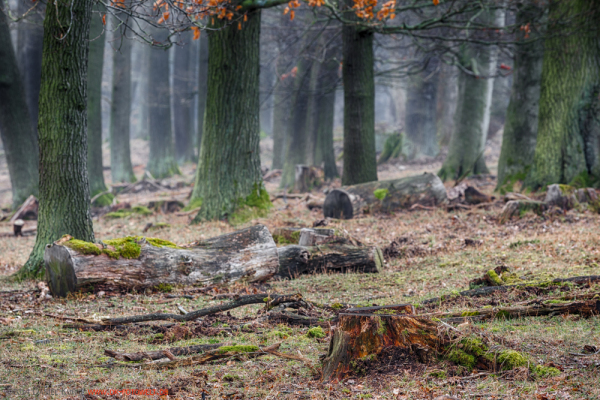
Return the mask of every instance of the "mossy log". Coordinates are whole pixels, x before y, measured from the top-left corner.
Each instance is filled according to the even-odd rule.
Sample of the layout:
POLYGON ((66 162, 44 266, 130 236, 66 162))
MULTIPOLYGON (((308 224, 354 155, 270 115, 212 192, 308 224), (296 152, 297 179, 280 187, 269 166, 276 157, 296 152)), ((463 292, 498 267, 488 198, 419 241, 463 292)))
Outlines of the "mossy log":
POLYGON ((363 213, 388 213, 404 209, 408 209, 417 204, 424 206, 436 206, 447 201, 446 189, 438 176, 430 173, 400 179, 384 181, 377 181, 344 187, 330 191, 324 202, 323 210, 325 218, 350 219, 363 213))
POLYGON ((302 231, 307 231, 315 234, 316 235, 320 235, 328 237, 334 236, 334 229, 320 228, 311 228, 289 227, 281 227, 279 228, 275 228, 273 232, 273 237, 276 243, 281 245, 288 244, 299 244, 302 231))
POLYGON ((327 355, 323 361, 323 382, 337 382, 353 372, 353 362, 370 357, 375 357, 386 348, 392 346, 406 349, 422 358, 426 359, 433 355, 445 345, 442 338, 438 334, 438 325, 429 319, 411 316, 384 315, 370 314, 354 314, 340 313, 339 318, 339 324, 332 337, 327 355))
POLYGON ((194 243, 183 248, 167 241, 152 238, 134 237, 104 241, 97 244, 84 242, 66 237, 46 247, 44 258, 49 286, 54 295, 61 296, 89 285, 111 286, 125 288, 145 288, 163 285, 182 284, 190 285, 203 283, 226 282, 241 280, 252 282, 265 281, 277 273, 279 264, 276 245, 267 228, 261 224, 235 232, 194 243))
POLYGON ((278 248, 279 258, 279 269, 276 275, 279 277, 292 279, 300 275, 305 274, 329 272, 345 272, 350 271, 354 272, 375 273, 382 269, 383 265, 383 255, 380 249, 376 247, 356 246, 341 243, 328 243, 328 244, 313 246, 300 246, 292 245, 278 248))

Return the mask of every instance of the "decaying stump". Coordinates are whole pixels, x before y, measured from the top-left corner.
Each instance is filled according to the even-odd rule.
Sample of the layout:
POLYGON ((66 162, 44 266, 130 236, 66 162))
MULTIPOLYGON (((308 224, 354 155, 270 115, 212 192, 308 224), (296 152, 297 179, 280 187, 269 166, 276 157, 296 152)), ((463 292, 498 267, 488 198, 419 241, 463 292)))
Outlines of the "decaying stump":
POLYGON ((536 214, 540 214, 548 208, 547 204, 538 201, 530 200, 532 201, 524 200, 513 200, 507 202, 504 207, 500 215, 499 220, 500 223, 504 223, 510 220, 513 216, 517 216, 524 212, 531 211, 535 212, 536 214))
POLYGON ((435 206, 447 201, 446 189, 438 176, 430 173, 426 173, 421 175, 394 180, 370 182, 341 188, 330 191, 325 200, 323 208, 325 218, 350 219, 362 213, 382 212, 386 213, 409 208, 416 204, 424 206, 435 206))
POLYGON ((314 189, 319 188, 324 180, 324 175, 322 170, 318 168, 313 166, 301 165, 295 165, 295 175, 294 192, 299 193, 304 193, 309 192, 314 189))
POLYGON ((438 333, 438 327, 436 323, 428 319, 407 315, 401 315, 362 313, 340 313, 338 327, 335 331, 331 340, 328 352, 323 362, 323 381, 327 382, 331 381, 336 382, 352 371, 354 362, 367 357, 375 357, 385 349, 389 347, 396 347, 405 349, 415 354, 420 359, 425 361, 431 358, 445 344, 438 333))
POLYGON ((293 245, 278 248, 279 258, 279 270, 277 274, 278 277, 292 279, 300 275, 304 274, 328 272, 346 272, 348 271, 370 273, 375 273, 382 269, 383 265, 383 256, 381 250, 376 247, 358 246, 342 243, 328 243, 328 244, 305 247, 293 245))
POLYGON ((163 240, 143 237, 130 237, 106 241, 96 244, 74 240, 67 236, 46 248, 44 258, 49 285, 54 295, 61 296, 87 285, 102 285, 129 288, 139 288, 152 287, 162 284, 193 284, 242 280, 253 282, 267 280, 277 272, 279 264, 277 248, 267 228, 261 224, 246 229, 198 242, 184 248, 163 240))

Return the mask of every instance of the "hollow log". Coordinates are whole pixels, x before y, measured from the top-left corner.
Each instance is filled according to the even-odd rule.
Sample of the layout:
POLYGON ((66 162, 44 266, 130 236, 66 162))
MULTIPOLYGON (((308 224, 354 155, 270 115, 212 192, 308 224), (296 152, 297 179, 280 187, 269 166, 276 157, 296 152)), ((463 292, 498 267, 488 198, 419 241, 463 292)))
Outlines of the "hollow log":
POLYGON ((279 264, 276 245, 267 228, 261 224, 239 231, 194 243, 190 247, 182 248, 172 243, 151 238, 133 237, 102 242, 97 244, 75 241, 68 236, 47 247, 44 257, 49 287, 54 295, 61 296, 88 285, 96 285, 135 288, 153 287, 162 284, 184 284, 188 285, 215 282, 230 282, 240 280, 252 282, 265 281, 277 273, 279 264))
POLYGON ((383 266, 383 255, 380 249, 376 247, 356 246, 345 244, 330 243, 328 244, 308 247, 292 245, 278 248, 279 258, 279 269, 276 275, 277 277, 293 279, 298 276, 304 274, 331 272, 346 272, 351 271, 355 272, 374 273, 378 272, 383 266))
POLYGON ((352 366, 353 362, 368 356, 376 356, 386 348, 393 346, 404 349, 416 355, 421 359, 427 359, 444 345, 443 340, 438 334, 438 325, 431 320, 419 317, 399 315, 355 314, 340 313, 338 327, 335 331, 331 340, 328 352, 323 362, 323 382, 336 382, 344 378, 347 374, 352 373, 352 366))
POLYGON ((394 180, 370 182, 351 186, 347 186, 330 191, 325 200, 323 207, 324 216, 339 219, 350 219, 364 213, 388 213, 404 209, 409 209, 416 204, 424 206, 434 206, 447 202, 446 190, 442 182, 437 175, 426 173, 421 175, 394 180))

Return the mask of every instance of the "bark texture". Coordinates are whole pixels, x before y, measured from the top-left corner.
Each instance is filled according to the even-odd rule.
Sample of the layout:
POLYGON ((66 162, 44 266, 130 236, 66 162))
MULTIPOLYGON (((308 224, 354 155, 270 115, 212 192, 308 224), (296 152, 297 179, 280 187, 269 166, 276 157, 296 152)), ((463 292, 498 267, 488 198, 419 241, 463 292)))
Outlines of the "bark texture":
POLYGON ((344 187, 330 191, 325 200, 323 211, 326 218, 337 218, 350 219, 363 213, 375 213, 379 212, 388 213, 404 209, 408 209, 415 204, 426 206, 434 206, 445 203, 447 199, 446 189, 438 176, 430 173, 426 173, 421 175, 394 180, 374 182, 344 187))
POLYGON ((196 174, 196 179, 191 201, 202 201, 202 206, 194 221, 208 220, 222 218, 233 213, 241 201, 246 200, 255 192, 262 188, 262 178, 260 165, 259 132, 259 38, 261 14, 259 10, 248 13, 248 21, 243 24, 241 31, 234 25, 209 33, 209 57, 207 101, 202 146, 196 174))
POLYGON ((39 179, 38 170, 38 143, 35 130, 30 118, 27 105, 25 88, 20 75, 15 54, 12 45, 8 22, 4 12, 0 9, 0 135, 6 156, 12 190, 13 202, 13 207, 17 207, 31 195, 37 196, 39 179))
MULTIPOLYGON (((94 10, 92 14, 89 35, 88 89, 87 100, 88 119, 87 120, 87 132, 88 136, 87 143, 88 156, 87 163, 90 194, 92 197, 99 193, 108 191, 104 181, 102 158, 102 112, 101 108, 102 94, 102 77, 105 39, 104 28, 102 17, 99 11, 101 6, 94 6, 94 10)), ((99 198, 96 202, 99 205, 108 205, 113 198, 108 195, 99 198)))
MULTIPOLYGON (((539 106, 544 47, 542 40, 537 40, 530 43, 519 44, 515 52, 515 59, 512 90, 504 127, 501 152, 498 164, 498 189, 505 185, 509 187, 516 181, 524 179, 532 164, 537 140, 539 106)), ((534 4, 520 7, 517 17, 517 24, 523 26, 542 10, 534 4)), ((534 40, 540 34, 533 32, 528 36, 534 40)), ((525 33, 521 33, 520 39, 524 40, 525 33)))
POLYGON ((111 241, 107 241, 108 254, 104 253, 101 244, 88 243, 83 247, 72 241, 60 240, 46 250, 44 258, 49 286, 55 296, 62 296, 87 285, 99 285, 126 288, 138 288, 151 287, 163 284, 185 284, 189 285, 216 282, 231 282, 242 280, 251 282, 267 280, 277 272, 279 263, 276 246, 266 226, 257 225, 246 229, 195 243, 189 248, 174 248, 164 242, 142 237, 130 238, 140 249, 135 257, 128 253, 129 258, 122 256, 110 256, 110 251, 119 252, 118 244, 111 246, 111 241))
POLYGON ((133 42, 127 37, 132 34, 124 25, 118 26, 118 21, 115 17, 115 24, 117 35, 116 50, 113 56, 113 73, 112 92, 110 133, 111 155, 111 177, 113 183, 135 182, 136 178, 134 174, 131 160, 130 139, 131 91, 131 59, 133 42))
MULTIPOLYGON (((447 157, 438 175, 444 180, 457 179, 464 176, 489 173, 483 154, 487 137, 490 118, 491 99, 493 86, 493 76, 496 72, 497 50, 496 46, 486 46, 474 43, 462 43, 460 54, 462 67, 468 71, 459 74, 458 81, 458 102, 455 117, 454 129, 450 140, 447 157)), ((479 18, 481 22, 496 26, 502 26, 504 22, 504 12, 500 10, 486 11, 479 18)))
POLYGON ((197 135, 197 146, 198 148, 197 153, 199 156, 201 147, 204 128, 204 124, 207 98, 208 76, 208 68, 209 48, 208 35, 206 32, 199 38, 200 46, 199 52, 198 79, 198 102, 197 135))
POLYGON ((577 178, 585 180, 589 175, 595 180, 600 179, 600 117, 600 36, 598 30, 600 23, 600 3, 592 0, 577 0, 568 2, 553 2, 550 8, 548 30, 554 34, 546 39, 541 84, 538 134, 532 170, 525 182, 528 187, 536 189, 554 183, 569 183, 577 178), (568 24, 558 21, 565 18, 569 20, 568 24))
MULTIPOLYGON (((150 151, 147 169, 154 178, 160 179, 172 176, 180 173, 175 157, 171 118, 171 114, 169 74, 169 51, 162 47, 152 47, 150 51, 150 63, 148 96, 149 108, 149 137, 150 151)), ((155 41, 164 44, 168 39, 169 31, 159 28, 154 28, 152 34, 155 41)))
POLYGON ((193 136, 191 121, 193 98, 192 87, 193 78, 192 76, 193 70, 191 62, 192 42, 191 32, 182 33, 183 45, 179 45, 174 48, 173 92, 173 123, 175 143, 175 151, 177 162, 180 164, 193 161, 195 157, 194 153, 193 136))
POLYGON ((89 36, 92 3, 86 0, 57 0, 54 7, 48 7, 44 23, 44 44, 39 111, 40 175, 38 228, 36 242, 27 262, 20 271, 21 276, 39 276, 43 271, 43 258, 45 246, 55 241, 65 234, 70 234, 75 238, 87 241, 94 241, 93 227, 90 212, 90 198, 87 171, 87 75, 89 36), (69 21, 68 25, 58 21, 69 21))
POLYGON ((342 185, 352 185, 377 180, 377 169, 374 126, 375 120, 375 93, 374 74, 373 33, 368 30, 361 30, 353 26, 346 25, 342 28, 343 44, 343 75, 344 97, 344 144, 342 185))

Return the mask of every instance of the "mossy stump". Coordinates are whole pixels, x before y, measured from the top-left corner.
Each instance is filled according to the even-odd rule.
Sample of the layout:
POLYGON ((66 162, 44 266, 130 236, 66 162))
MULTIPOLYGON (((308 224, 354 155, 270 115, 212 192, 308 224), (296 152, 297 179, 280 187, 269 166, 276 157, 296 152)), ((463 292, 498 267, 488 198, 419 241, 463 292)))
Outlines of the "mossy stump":
POLYGON ((342 313, 339 317, 339 324, 331 339, 328 353, 323 362, 323 370, 322 379, 326 382, 337 382, 353 372, 353 363, 368 357, 375 357, 385 349, 389 347, 397 347, 406 349, 415 354, 424 362, 432 358, 445 344, 438 334, 438 327, 436 323, 428 319, 409 315, 359 314, 342 313))

